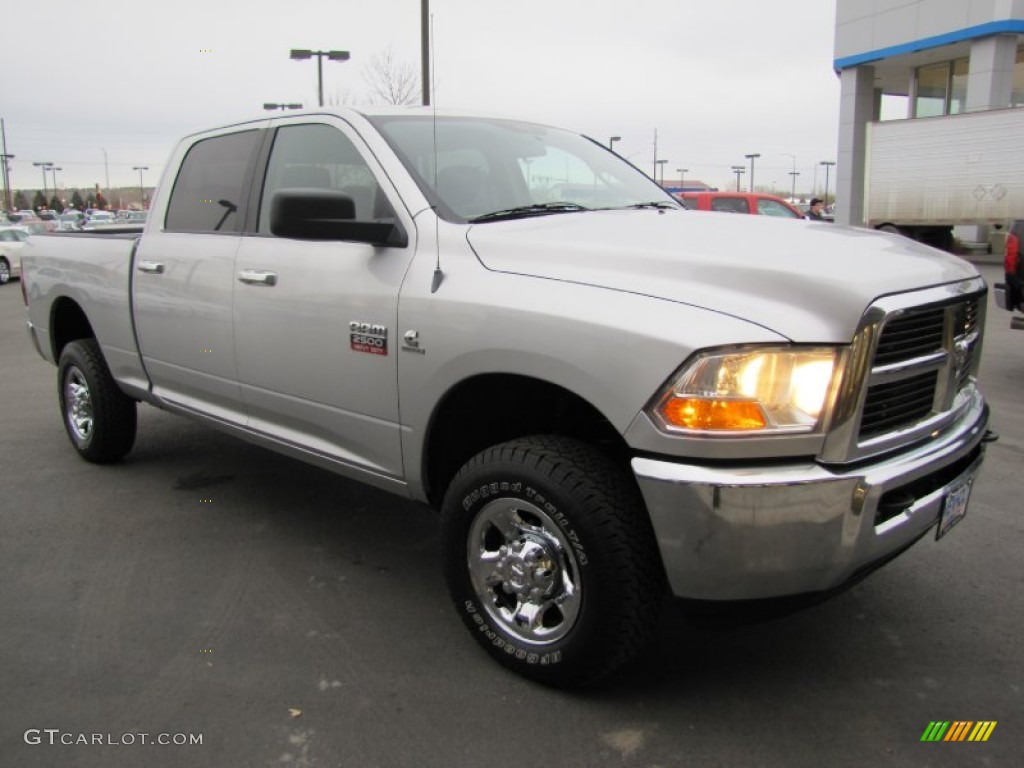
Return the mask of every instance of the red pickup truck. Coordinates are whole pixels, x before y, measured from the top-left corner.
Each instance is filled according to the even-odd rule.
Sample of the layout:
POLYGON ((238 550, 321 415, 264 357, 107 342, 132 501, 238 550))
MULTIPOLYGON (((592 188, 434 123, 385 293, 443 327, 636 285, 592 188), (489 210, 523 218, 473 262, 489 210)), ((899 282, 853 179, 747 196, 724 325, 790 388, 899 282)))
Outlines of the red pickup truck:
POLYGON ((800 210, 782 198, 772 195, 760 193, 726 192, 684 192, 678 196, 684 207, 694 210, 727 212, 773 216, 787 218, 804 219, 804 215, 800 210))

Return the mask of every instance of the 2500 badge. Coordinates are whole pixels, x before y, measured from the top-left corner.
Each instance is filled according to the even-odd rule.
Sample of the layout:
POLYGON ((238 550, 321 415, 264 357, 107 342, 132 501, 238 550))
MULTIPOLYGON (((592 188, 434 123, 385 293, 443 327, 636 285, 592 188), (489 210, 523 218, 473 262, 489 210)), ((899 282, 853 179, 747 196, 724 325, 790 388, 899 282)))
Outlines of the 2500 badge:
POLYGON ((356 321, 350 321, 349 327, 350 333, 350 348, 354 351, 377 355, 388 355, 387 326, 356 321))

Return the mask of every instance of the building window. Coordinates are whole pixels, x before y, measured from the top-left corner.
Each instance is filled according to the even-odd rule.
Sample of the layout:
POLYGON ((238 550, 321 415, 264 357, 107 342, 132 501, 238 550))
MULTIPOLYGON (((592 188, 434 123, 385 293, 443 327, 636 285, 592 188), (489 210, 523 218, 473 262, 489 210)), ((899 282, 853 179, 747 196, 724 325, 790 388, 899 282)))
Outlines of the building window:
POLYGON ((916 83, 917 89, 914 110, 914 117, 932 117, 964 112, 966 108, 966 94, 968 71, 968 58, 919 67, 916 72, 916 83))
POLYGON ((1011 106, 1024 106, 1024 49, 1018 49, 1016 56, 1011 99, 1011 106))

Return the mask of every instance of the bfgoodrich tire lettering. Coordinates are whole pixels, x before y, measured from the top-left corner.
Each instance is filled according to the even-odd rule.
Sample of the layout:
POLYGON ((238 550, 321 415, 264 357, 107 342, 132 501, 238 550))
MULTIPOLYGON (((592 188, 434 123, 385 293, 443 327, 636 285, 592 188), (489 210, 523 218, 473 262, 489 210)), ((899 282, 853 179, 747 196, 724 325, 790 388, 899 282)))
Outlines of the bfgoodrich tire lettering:
POLYGON ((466 463, 449 486, 442 508, 446 578, 455 606, 472 635, 500 663, 528 677, 554 686, 588 683, 606 675, 636 654, 646 643, 659 615, 664 577, 650 524, 633 480, 624 469, 587 444, 559 436, 542 436, 513 441, 485 450, 466 463))
POLYGON ((97 463, 110 463, 123 458, 133 446, 136 433, 136 403, 118 388, 108 369, 95 339, 80 339, 67 344, 61 352, 58 370, 58 383, 61 412, 65 428, 76 450, 86 460, 97 463))

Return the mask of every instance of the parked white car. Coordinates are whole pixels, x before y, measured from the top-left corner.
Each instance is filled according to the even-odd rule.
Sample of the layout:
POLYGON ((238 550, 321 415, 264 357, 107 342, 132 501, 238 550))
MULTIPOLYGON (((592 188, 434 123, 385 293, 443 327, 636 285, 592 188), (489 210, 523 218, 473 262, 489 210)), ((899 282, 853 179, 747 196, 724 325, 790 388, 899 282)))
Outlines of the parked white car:
POLYGON ((0 229, 0 285, 6 284, 14 277, 21 277, 21 252, 28 242, 29 234, 18 228, 13 227, 0 229))

